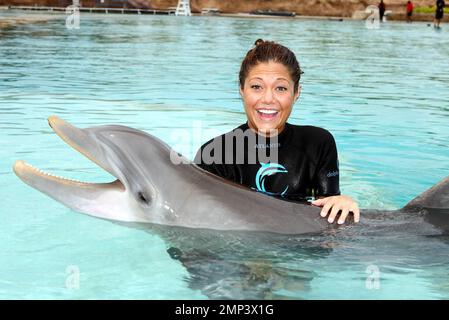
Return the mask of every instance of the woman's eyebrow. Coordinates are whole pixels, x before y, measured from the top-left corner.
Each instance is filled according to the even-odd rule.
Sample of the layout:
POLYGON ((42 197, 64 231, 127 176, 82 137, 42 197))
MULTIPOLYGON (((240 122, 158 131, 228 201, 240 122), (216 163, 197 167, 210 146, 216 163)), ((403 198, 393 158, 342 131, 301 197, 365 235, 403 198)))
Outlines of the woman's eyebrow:
MULTIPOLYGON (((277 80, 284 80, 288 82, 289 80, 285 78, 281 77, 276 79, 277 80)), ((258 79, 263 81, 263 79, 259 77, 254 77, 249 80, 258 79)))

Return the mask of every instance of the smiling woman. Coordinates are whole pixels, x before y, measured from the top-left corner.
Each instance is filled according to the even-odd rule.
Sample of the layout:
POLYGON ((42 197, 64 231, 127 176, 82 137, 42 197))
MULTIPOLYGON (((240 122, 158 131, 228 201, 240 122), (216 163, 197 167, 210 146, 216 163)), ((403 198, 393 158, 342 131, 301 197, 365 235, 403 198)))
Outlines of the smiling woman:
POLYGON ((197 153, 194 161, 202 168, 212 173, 269 195, 291 200, 302 200, 318 198, 311 204, 324 207, 321 212, 322 217, 328 216, 328 222, 333 223, 339 213, 338 224, 344 223, 349 214, 353 212, 355 222, 359 221, 359 206, 349 197, 340 195, 337 147, 333 135, 326 130, 318 127, 292 125, 287 122, 294 104, 298 100, 301 90, 299 83, 302 71, 294 53, 284 46, 271 41, 258 39, 253 49, 249 50, 241 65, 239 76, 240 92, 247 118, 247 122, 228 133, 217 137, 204 144, 197 153))
POLYGON ((293 105, 299 97, 301 87, 299 85, 300 76, 303 73, 295 56, 290 50, 283 46, 270 42, 259 39, 256 42, 256 48, 248 52, 242 63, 239 75, 240 90, 248 120, 248 125, 252 130, 257 131, 264 135, 276 135, 282 131, 291 112, 293 105), (279 102, 276 106, 274 100, 279 102))

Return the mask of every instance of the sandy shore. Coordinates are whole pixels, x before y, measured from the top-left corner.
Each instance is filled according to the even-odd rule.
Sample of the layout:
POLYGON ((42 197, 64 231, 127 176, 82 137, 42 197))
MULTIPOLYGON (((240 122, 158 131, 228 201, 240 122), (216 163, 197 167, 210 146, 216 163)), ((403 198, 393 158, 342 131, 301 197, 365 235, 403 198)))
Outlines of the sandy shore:
POLYGON ((0 30, 16 26, 25 24, 40 23, 44 23, 50 20, 59 19, 60 19, 60 15, 50 15, 42 14, 36 15, 38 14, 35 14, 31 15, 22 15, 18 16, 4 17, 0 18, 0 30))

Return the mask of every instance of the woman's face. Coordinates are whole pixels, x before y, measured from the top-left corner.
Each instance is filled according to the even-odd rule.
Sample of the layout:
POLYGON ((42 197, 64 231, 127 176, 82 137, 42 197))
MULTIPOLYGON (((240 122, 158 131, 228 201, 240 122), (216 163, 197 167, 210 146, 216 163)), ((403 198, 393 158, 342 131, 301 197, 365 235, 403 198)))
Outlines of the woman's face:
MULTIPOLYGON (((251 68, 245 80, 243 89, 240 87, 240 93, 242 97, 246 114, 248 119, 248 124, 250 128, 264 135, 270 135, 270 130, 277 130, 277 134, 283 130, 291 112, 293 105, 299 96, 301 88, 299 86, 297 94, 294 93, 294 83, 290 76, 287 68, 283 64, 269 61, 268 63, 261 63, 251 68)), ((275 135, 276 131, 271 133, 275 135)))

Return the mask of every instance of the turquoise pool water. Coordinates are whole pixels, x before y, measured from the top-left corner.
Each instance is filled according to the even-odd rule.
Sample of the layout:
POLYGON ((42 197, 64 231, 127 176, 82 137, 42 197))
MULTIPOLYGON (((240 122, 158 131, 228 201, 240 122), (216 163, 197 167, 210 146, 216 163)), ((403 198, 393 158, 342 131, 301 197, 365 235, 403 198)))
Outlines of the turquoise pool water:
MULTIPOLYGON (((47 125, 46 117, 55 114, 81 127, 115 123, 142 129, 161 138, 191 158, 201 143, 242 123, 245 119, 238 93, 237 76, 241 59, 257 38, 272 39, 285 44, 296 52, 304 71, 301 95, 289 122, 325 127, 334 134, 339 148, 342 192, 356 198, 363 208, 396 209, 449 174, 449 35, 445 27, 439 32, 423 23, 386 23, 378 30, 365 29, 364 22, 272 19, 81 14, 80 30, 65 29, 65 15, 44 24, 31 24, 0 31, 0 182, 1 206, 0 261, 0 299, 111 299, 208 299, 220 290, 220 282, 210 291, 189 286, 190 273, 177 261, 169 258, 164 241, 155 234, 121 226, 75 213, 24 184, 11 171, 14 160, 22 159, 46 171, 86 181, 110 181, 110 176, 62 142, 47 125), (190 134, 199 129, 201 135, 179 141, 175 133, 179 128, 190 134)), ((387 233, 384 237, 362 236, 352 240, 331 236, 324 241, 336 243, 328 253, 319 255, 305 244, 299 257, 278 256, 275 268, 267 261, 261 261, 265 274, 275 274, 277 279, 265 297, 336 299, 449 299, 449 243, 446 238, 401 237, 387 233)), ((18 13, 5 10, 0 17, 18 13)), ((248 297, 235 290, 237 298, 248 297)))

